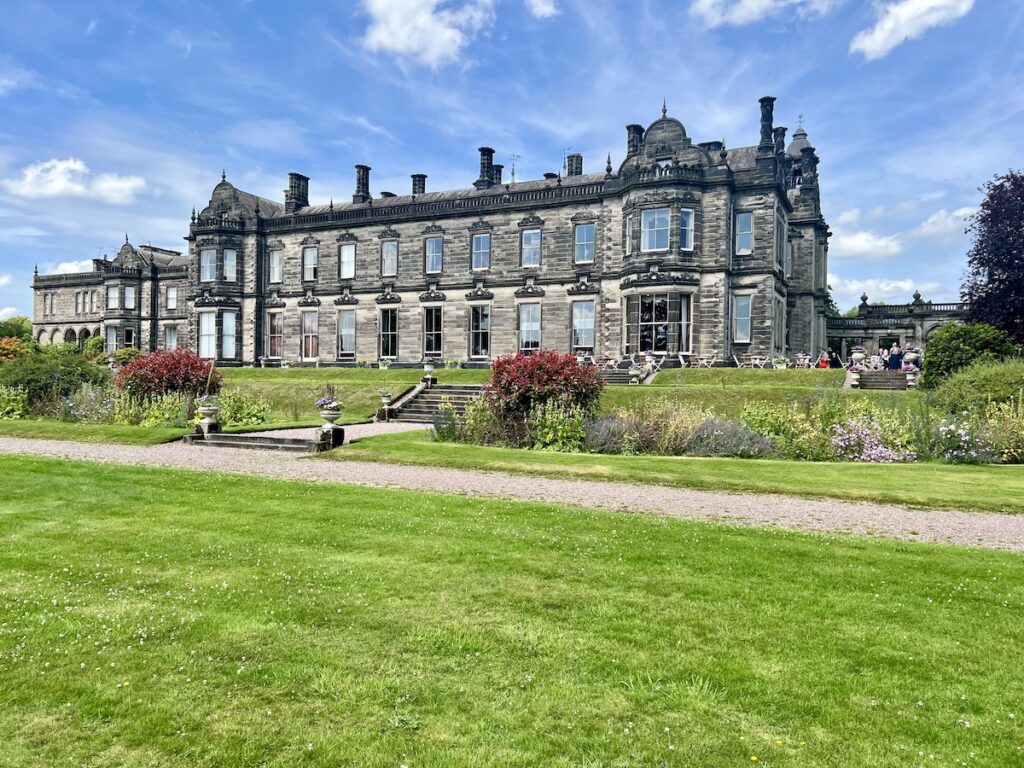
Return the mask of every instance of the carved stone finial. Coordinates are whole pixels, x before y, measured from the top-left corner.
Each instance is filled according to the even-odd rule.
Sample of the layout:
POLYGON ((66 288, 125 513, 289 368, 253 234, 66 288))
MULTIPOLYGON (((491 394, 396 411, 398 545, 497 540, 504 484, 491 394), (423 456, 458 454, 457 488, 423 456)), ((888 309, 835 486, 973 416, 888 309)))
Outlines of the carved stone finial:
POLYGON ((129 243, 129 238, 127 233, 125 233, 125 242, 126 244, 129 243))
POLYGON ((38 277, 39 272, 38 271, 38 264, 35 264, 34 267, 34 277, 38 277))
POLYGON ((221 180, 224 181, 226 180, 226 171, 227 170, 223 169, 222 170, 221 180))
POLYGON ((667 103, 665 98, 663 98, 662 113, 662 117, 668 116, 667 115, 667 103))
POLYGON ((785 151, 785 136, 787 131, 787 127, 775 127, 773 131, 774 143, 774 149, 776 154, 783 154, 785 151))
POLYGON ((862 293, 861 300, 861 304, 863 305, 867 305, 868 301, 868 296, 865 291, 865 293, 862 293))
POLYGON ((612 171, 612 164, 610 154, 609 152, 607 156, 606 169, 606 173, 611 175, 612 171))
POLYGON ((761 109, 760 132, 760 138, 759 149, 773 150, 774 148, 772 133, 773 118, 775 97, 769 96, 764 96, 759 101, 761 109))
POLYGON ((197 218, 195 206, 193 206, 191 214, 191 220, 194 224, 195 223, 197 218))
POLYGON ((919 304, 923 303, 922 296, 919 290, 915 290, 913 297, 913 304, 919 304))
POLYGON ((333 197, 331 197, 329 205, 329 211, 333 211, 333 197))

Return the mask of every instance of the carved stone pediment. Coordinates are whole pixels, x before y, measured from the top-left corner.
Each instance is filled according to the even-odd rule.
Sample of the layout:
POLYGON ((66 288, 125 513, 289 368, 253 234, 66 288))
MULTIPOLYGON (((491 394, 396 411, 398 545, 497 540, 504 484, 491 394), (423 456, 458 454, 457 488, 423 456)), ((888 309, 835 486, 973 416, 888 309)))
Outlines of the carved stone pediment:
POLYGON ((432 223, 423 229, 423 234, 432 234, 443 233, 444 231, 443 227, 435 223, 432 223))
POLYGON ((194 307, 219 307, 223 306, 234 307, 240 306, 239 300, 233 298, 224 296, 212 295, 209 290, 204 290, 202 294, 193 301, 194 307))
POLYGON ((446 295, 442 292, 438 290, 438 283, 431 283, 427 291, 420 293, 419 298, 421 302, 430 302, 445 301, 446 295))
POLYGON ((284 242, 279 239, 275 239, 267 243, 268 250, 281 250, 285 248, 284 242))
POLYGON ((544 220, 535 214, 531 213, 522 219, 518 224, 519 228, 532 227, 539 227, 544 224, 544 220))
POLYGON ((393 284, 384 284, 382 293, 377 296, 375 300, 377 304, 394 304, 401 303, 401 297, 393 292, 393 284))
POLYGON ((339 234, 335 241, 340 243, 347 242, 355 242, 358 238, 353 233, 349 232, 344 232, 339 234))
POLYGON ((682 202, 689 203, 694 203, 698 202, 698 197, 691 191, 687 190, 682 194, 681 198, 682 202))
POLYGON ((269 298, 265 299, 265 306, 269 308, 281 308, 286 305, 285 301, 279 297, 278 293, 274 291, 269 298))
POLYGON ((358 299, 350 294, 346 288, 346 291, 340 296, 334 300, 334 304, 339 306, 350 305, 354 305, 359 303, 358 299))
POLYGON ((584 295, 600 293, 600 287, 590 282, 589 277, 589 273, 582 273, 578 275, 578 282, 567 289, 567 295, 584 295))
POLYGON ((395 239, 400 238, 400 233, 391 227, 387 227, 386 229, 381 232, 378 236, 378 240, 395 239))
POLYGON ((595 212, 588 210, 584 210, 576 213, 570 218, 570 221, 575 222, 591 222, 597 220, 598 216, 595 212))
POLYGON ((657 191, 653 192, 647 193, 640 198, 640 202, 663 202, 671 200, 673 196, 672 194, 666 191, 657 191))
POLYGON ((321 300, 313 295, 312 289, 307 289, 305 294, 297 303, 300 307, 320 306, 321 300))
POLYGON ((545 290, 530 283, 519 288, 513 294, 518 298, 537 298, 545 296, 545 290))
POLYGON ((467 300, 486 300, 495 298, 493 292, 487 289, 484 285, 483 281, 477 281, 473 290, 466 293, 465 296, 467 300))
POLYGON ((320 240, 310 234, 305 237, 301 242, 301 246, 319 246, 320 240))
POLYGON ((493 225, 486 221, 481 219, 469 225, 469 230, 472 232, 485 231, 489 231, 493 229, 493 225))

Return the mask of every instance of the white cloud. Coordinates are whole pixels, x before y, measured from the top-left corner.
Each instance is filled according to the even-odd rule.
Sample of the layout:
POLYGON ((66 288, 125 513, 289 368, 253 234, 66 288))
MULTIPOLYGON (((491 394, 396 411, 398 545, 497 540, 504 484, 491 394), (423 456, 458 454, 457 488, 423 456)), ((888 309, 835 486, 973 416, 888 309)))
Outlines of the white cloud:
POLYGON ((188 57, 192 49, 192 40, 184 34, 180 29, 175 29, 168 33, 166 38, 168 43, 179 50, 183 57, 188 57))
POLYGON ((882 301, 904 303, 911 301, 913 292, 917 290, 926 296, 940 290, 942 286, 937 282, 917 282, 911 279, 877 278, 855 279, 845 279, 838 275, 828 274, 828 281, 837 304, 842 308, 858 304, 862 294, 867 294, 870 301, 882 301))
POLYGON ((829 248, 829 255, 835 257, 841 257, 877 259, 895 256, 902 252, 903 248, 899 235, 881 235, 868 230, 846 231, 836 226, 834 235, 830 241, 829 248))
POLYGON ((525 0, 527 8, 531 15, 538 18, 549 18, 558 14, 558 9, 554 0, 525 0))
POLYGON ((710 27, 726 25, 744 25, 760 21, 770 17, 782 15, 784 11, 791 15, 823 15, 839 4, 843 0, 692 0, 689 9, 690 15, 698 18, 710 27))
POLYGON ((959 236, 963 236, 967 224, 966 219, 977 211, 974 207, 964 207, 949 211, 941 209, 930 216, 914 230, 913 234, 922 237, 946 240, 955 239, 959 236))
POLYGON ((92 259, 84 259, 86 260, 61 262, 50 268, 44 268, 42 274, 70 274, 91 271, 92 267, 92 259))
POLYGON ((12 281, 13 277, 11 273, 5 273, 0 276, 0 288, 4 288, 10 285, 12 281))
POLYGON ((836 226, 840 227, 856 225, 859 220, 861 213, 859 209, 855 208, 843 211, 835 218, 834 222, 836 226))
POLYGON ((96 30, 97 26, 97 20, 93 19, 89 21, 86 30, 86 34, 92 34, 96 30))
POLYGON ((19 314, 18 308, 11 306, 7 306, 0 309, 0 320, 6 320, 19 314))
POLYGON ((898 0, 876 6, 876 22, 874 26, 856 34, 850 45, 850 53, 860 52, 869 60, 882 58, 903 42, 920 37, 931 28, 951 23, 965 16, 973 8, 974 0, 898 0))
POLYGON ((363 39, 364 46, 370 51, 393 53, 435 68, 457 61, 465 45, 481 30, 493 24, 495 0, 466 0, 457 6, 440 0, 363 0, 363 6, 371 21, 363 39))
POLYGON ((28 166, 23 169, 20 177, 0 180, 0 185, 14 196, 31 199, 65 197, 87 198, 115 204, 129 204, 135 201, 135 196, 146 187, 145 179, 137 176, 123 176, 113 173, 93 174, 83 160, 75 158, 59 159, 55 158, 28 166))

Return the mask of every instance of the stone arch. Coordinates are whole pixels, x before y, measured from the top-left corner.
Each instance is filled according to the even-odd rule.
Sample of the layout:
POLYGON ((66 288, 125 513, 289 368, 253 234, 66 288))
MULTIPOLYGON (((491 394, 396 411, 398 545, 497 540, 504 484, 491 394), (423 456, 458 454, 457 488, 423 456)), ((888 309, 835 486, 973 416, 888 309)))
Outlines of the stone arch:
POLYGON ((56 328, 51 331, 49 339, 49 343, 52 345, 58 343, 59 333, 61 332, 56 328))
POLYGON ((91 331, 87 328, 82 328, 78 333, 78 343, 80 349, 84 349, 86 341, 91 337, 91 331))
POLYGON ((101 336, 101 330, 99 327, 95 327, 90 334, 94 337, 99 336, 101 336))
POLYGON ((68 328, 64 333, 63 339, 64 343, 73 343, 77 344, 77 335, 74 329, 68 328))
POLYGON ((36 338, 36 342, 40 345, 46 344, 46 329, 41 329, 38 333, 36 338))

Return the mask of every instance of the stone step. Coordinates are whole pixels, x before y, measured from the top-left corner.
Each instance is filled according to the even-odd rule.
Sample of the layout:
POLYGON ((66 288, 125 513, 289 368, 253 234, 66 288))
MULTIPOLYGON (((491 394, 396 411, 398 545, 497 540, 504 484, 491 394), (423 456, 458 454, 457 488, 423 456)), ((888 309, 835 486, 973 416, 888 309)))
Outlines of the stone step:
POLYGON ((201 436, 190 436, 185 440, 190 444, 211 448, 222 447, 301 453, 314 453, 320 450, 320 443, 314 439, 307 439, 249 435, 244 433, 214 433, 205 438, 201 436))

